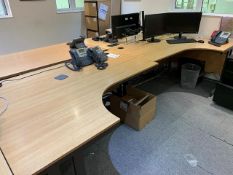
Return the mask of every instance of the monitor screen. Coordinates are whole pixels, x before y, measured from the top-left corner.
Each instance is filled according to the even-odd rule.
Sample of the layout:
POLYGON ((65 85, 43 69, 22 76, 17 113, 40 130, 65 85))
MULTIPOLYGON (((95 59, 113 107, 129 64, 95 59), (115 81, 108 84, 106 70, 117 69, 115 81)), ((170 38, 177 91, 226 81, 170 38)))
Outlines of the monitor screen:
POLYGON ((167 13, 165 19, 165 29, 167 33, 198 33, 200 25, 202 14, 201 12, 186 12, 182 13, 176 12, 178 13, 167 13))
POLYGON ((145 39, 159 35, 165 34, 166 33, 164 27, 164 22, 165 14, 154 14, 152 15, 145 15, 144 32, 144 39, 145 39))
POLYGON ((127 36, 135 34, 134 32, 129 33, 131 32, 129 31, 140 29, 140 24, 139 15, 140 17, 139 13, 134 13, 130 14, 118 15, 112 16, 111 20, 112 26, 112 31, 113 37, 117 39, 117 38, 121 38, 127 36))

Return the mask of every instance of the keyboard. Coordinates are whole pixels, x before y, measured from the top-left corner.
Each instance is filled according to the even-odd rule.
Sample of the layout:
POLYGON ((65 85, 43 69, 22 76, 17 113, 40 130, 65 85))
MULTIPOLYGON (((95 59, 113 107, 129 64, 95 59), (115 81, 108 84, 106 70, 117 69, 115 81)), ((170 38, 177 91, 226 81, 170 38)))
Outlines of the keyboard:
POLYGON ((194 39, 171 39, 166 41, 168 42, 166 43, 171 44, 176 44, 189 43, 194 43, 198 42, 194 39))

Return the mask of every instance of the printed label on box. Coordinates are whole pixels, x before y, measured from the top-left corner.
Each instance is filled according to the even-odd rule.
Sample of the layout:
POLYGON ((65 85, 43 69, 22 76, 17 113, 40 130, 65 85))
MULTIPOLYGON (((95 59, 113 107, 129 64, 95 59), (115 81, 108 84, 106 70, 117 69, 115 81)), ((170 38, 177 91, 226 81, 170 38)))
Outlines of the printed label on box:
POLYGON ((128 111, 128 104, 122 101, 120 103, 120 109, 121 109, 126 112, 128 111))

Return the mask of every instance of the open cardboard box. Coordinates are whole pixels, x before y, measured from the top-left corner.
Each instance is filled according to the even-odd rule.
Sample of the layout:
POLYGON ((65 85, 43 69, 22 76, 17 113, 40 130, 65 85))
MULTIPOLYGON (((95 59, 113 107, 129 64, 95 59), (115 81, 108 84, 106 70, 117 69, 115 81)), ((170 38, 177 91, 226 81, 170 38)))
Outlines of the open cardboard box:
POLYGON ((143 91, 132 87, 128 87, 127 89, 127 93, 124 97, 119 97, 115 95, 112 96, 110 101, 111 105, 111 112, 117 116, 120 117, 123 122, 129 126, 137 130, 140 130, 144 128, 149 122, 155 118, 156 106, 156 97, 152 94, 143 91))

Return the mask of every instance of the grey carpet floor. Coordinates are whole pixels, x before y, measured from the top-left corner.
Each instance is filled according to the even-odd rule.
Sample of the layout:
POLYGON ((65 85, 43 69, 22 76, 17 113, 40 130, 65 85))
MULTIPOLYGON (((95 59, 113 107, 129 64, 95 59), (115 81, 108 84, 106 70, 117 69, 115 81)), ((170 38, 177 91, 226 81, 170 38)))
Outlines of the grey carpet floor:
MULTIPOLYGON (((120 126, 112 135, 109 144, 109 154, 114 166, 121 175, 171 175, 175 174, 180 175, 233 175, 233 112, 214 105, 211 99, 190 93, 187 89, 188 93, 180 92, 170 92, 168 88, 178 91, 182 91, 177 84, 168 86, 166 92, 158 95, 157 114, 155 119, 143 130, 139 132, 133 130, 125 125, 120 126)), ((142 89, 151 89, 153 83, 149 86, 145 85, 142 89)))
MULTIPOLYGON (((112 133, 111 133, 96 141, 96 142, 86 149, 84 155, 86 155, 85 159, 85 163, 86 171, 87 175, 119 175, 119 173, 113 165, 109 155, 108 150, 109 143, 112 133)), ((195 94, 203 97, 204 98, 208 98, 211 92, 215 88, 215 83, 206 80, 199 83, 195 89, 189 90, 184 89, 179 86, 179 79, 175 78, 170 75, 165 75, 145 83, 137 88, 150 92, 158 96, 161 94, 164 94, 168 92, 185 92, 195 94)), ((221 166, 222 162, 218 162, 218 159, 208 159, 205 164, 209 163, 215 166, 221 166)), ((231 120, 226 126, 221 126, 224 128, 232 128, 233 124, 230 124, 231 120)), ((223 144, 218 146, 222 148, 220 150, 225 148, 226 144, 220 140, 218 141, 223 144)), ((161 156, 166 155, 161 152, 163 148, 161 147, 157 151, 161 156)), ((229 139, 233 139, 233 131, 228 135, 229 139)), ((165 118, 160 118, 162 119, 164 124, 169 120, 165 118)), ((219 132, 219 128, 214 132, 218 132, 221 136, 223 132, 219 132)), ((203 148, 201 146, 200 150, 195 149, 201 153, 203 148)), ((203 171, 199 175, 203 174, 208 173, 203 171)), ((202 169, 209 167, 203 165, 202 169)), ((170 174, 175 174, 179 175, 180 174, 171 172, 170 174)), ((230 151, 224 154, 230 155, 230 151)), ((196 160, 198 155, 193 153, 193 155, 196 155, 196 160)), ((185 166, 190 168, 189 164, 185 166)), ((166 166, 166 161, 163 165, 166 166)), ((205 169, 210 171, 212 169, 205 169)), ((125 135, 121 138, 124 139, 125 135)), ((231 129, 225 129, 227 130, 233 130, 231 129)), ((189 145, 193 145, 190 142, 189 145)), ((212 155, 215 155, 214 151, 212 155)), ((220 175, 224 175, 222 172, 220 175)), ((155 174, 160 175, 161 173, 155 174)), ((178 146, 182 148, 181 145, 178 146)), ((159 162, 161 164, 164 162, 159 162)), ((223 109, 219 107, 219 109, 223 109)), ((179 136, 182 137, 182 135, 179 136)), ((189 173, 186 174, 189 175, 189 173)), ((204 125, 199 125, 202 126, 204 125)), ((159 133, 159 128, 158 131, 159 133)), ((199 164, 200 166, 200 161, 199 164)))

